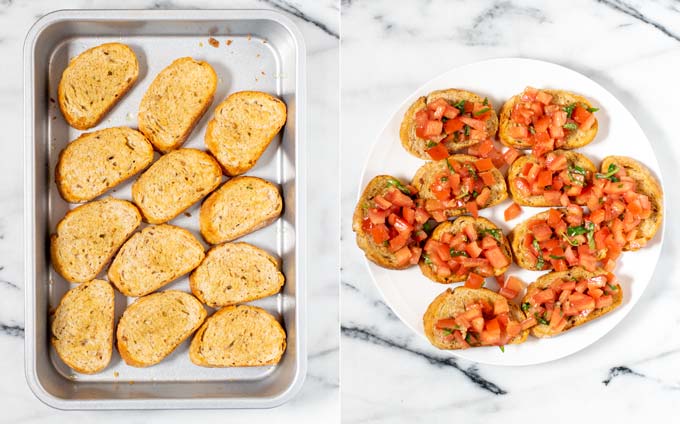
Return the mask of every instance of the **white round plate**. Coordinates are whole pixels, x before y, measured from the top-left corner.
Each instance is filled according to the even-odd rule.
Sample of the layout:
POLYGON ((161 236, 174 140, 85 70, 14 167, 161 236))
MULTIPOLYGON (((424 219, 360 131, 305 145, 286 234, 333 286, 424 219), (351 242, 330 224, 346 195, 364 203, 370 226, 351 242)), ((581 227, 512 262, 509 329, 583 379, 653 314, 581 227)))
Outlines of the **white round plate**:
MULTIPOLYGON (((498 112, 506 99, 522 91, 527 86, 568 90, 585 95, 600 110, 597 114, 599 131, 594 141, 578 151, 589 157, 598 167, 602 158, 609 155, 624 155, 637 159, 647 166, 661 182, 659 166, 649 141, 632 115, 614 96, 594 81, 572 70, 551 63, 527 59, 508 58, 483 61, 456 68, 428 82, 407 98, 394 113, 377 139, 367 160, 361 179, 361 190, 375 175, 388 174, 409 181, 424 161, 409 154, 402 146, 399 139, 399 127, 405 111, 415 99, 437 89, 454 88, 465 89, 488 97, 498 112)), ((634 306, 649 283, 661 251, 663 240, 663 227, 644 249, 636 252, 625 252, 619 260, 615 271, 624 291, 623 304, 610 314, 552 339, 538 339, 531 337, 523 344, 506 346, 504 353, 497 347, 485 347, 453 351, 444 351, 461 358, 485 364, 518 366, 548 362, 574 353, 597 341, 618 324, 634 306)), ((430 302, 447 288, 462 284, 446 285, 435 283, 423 276, 418 266, 405 270, 387 270, 367 261, 369 270, 376 285, 390 307, 402 321, 414 331, 424 337, 422 317, 430 302)), ((523 207, 522 215, 509 223, 503 220, 503 211, 512 203, 509 199, 494 208, 482 210, 479 214, 492 220, 507 233, 516 225, 546 208, 523 207)), ((513 264, 506 274, 518 276, 526 283, 534 282, 543 272, 523 270, 513 264)), ((486 287, 497 288, 493 278, 487 279, 486 287)))

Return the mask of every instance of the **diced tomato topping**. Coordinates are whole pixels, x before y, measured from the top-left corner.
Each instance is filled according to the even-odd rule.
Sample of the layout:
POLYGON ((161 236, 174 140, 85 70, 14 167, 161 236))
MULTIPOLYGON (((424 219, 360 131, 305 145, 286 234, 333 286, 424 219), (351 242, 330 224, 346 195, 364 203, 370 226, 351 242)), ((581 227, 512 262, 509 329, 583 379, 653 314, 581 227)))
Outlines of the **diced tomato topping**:
POLYGON ((474 164, 478 171, 482 172, 484 171, 488 171, 495 168, 491 160, 487 158, 476 160, 474 164))
POLYGON ((511 262, 497 245, 484 251, 484 255, 488 259, 491 266, 495 269, 499 269, 507 267, 511 262))
POLYGON ((504 286, 511 290, 512 290, 518 293, 522 291, 524 287, 524 283, 521 280, 514 276, 511 276, 507 278, 504 286))
POLYGON ((503 153, 503 157, 505 161, 508 165, 511 165, 521 154, 519 150, 513 148, 509 148, 503 153))
POLYGON ((447 149, 443 144, 439 143, 437 145, 431 148, 427 149, 427 152, 430 157, 434 160, 439 160, 446 159, 449 155, 449 153, 447 149))
POLYGON ((473 272, 470 272, 465 282, 465 287, 474 288, 472 289, 477 289, 482 287, 484 283, 484 278, 481 276, 473 272))

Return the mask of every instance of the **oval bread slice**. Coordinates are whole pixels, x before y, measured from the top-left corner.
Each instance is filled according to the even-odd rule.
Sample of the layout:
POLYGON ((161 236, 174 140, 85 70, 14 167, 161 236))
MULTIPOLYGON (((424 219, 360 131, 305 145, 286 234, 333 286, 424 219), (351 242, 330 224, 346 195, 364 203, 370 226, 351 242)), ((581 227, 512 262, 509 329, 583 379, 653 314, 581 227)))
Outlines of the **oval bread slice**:
POLYGON ((233 240, 270 224, 280 216, 282 209, 282 200, 278 188, 268 181, 255 177, 244 176, 231 179, 206 199, 200 208, 200 231, 206 241, 212 244, 217 244, 233 240))
MULTIPOLYGON (((540 338, 556 336, 565 332, 573 328, 584 324, 610 312, 621 305, 623 297, 621 286, 617 284, 617 290, 613 291, 613 304, 607 307, 593 310, 589 313, 585 315, 566 316, 567 324, 563 330, 557 332, 550 328, 550 324, 538 324, 531 328, 531 334, 536 337, 540 338)), ((543 275, 527 287, 526 294, 521 302, 528 302, 535 293, 549 287, 555 280, 559 279, 564 281, 585 279, 600 275, 607 275, 606 271, 600 269, 595 272, 590 272, 580 267, 575 267, 566 271, 552 272, 543 275)))
MULTIPOLYGON (((611 164, 615 164, 620 168, 625 169, 626 173, 636 181, 636 191, 647 196, 650 202, 652 212, 651 216, 641 221, 638 227, 638 237, 643 238, 648 241, 652 239, 660 227, 663 219, 663 193, 659 183, 649 170, 649 169, 639 162, 631 158, 622 156, 609 156, 604 158, 601 164, 601 172, 606 173, 611 164)), ((622 250, 631 251, 638 250, 640 247, 632 248, 629 240, 622 250)))
POLYGON ((276 259, 263 250, 246 243, 227 243, 213 247, 209 250, 205 259, 191 274, 189 280, 192 293, 204 303, 214 308, 246 302, 265 297, 278 293, 284 282, 284 276, 278 269, 278 264, 276 259))
POLYGON ((159 224, 169 221, 214 190, 221 181, 222 173, 219 165, 212 156, 202 151, 195 149, 183 148, 164 155, 140 176, 132 186, 132 196, 135 203, 140 209, 146 221, 153 224, 159 224))
POLYGON ((138 131, 125 127, 117 127, 84 134, 67 145, 60 154, 56 169, 55 181, 61 195, 67 202, 76 203, 89 201, 100 195, 141 171, 147 168, 153 160, 153 148, 149 141, 138 131))
POLYGON ((189 57, 183 57, 175 60, 158 74, 149 87, 143 97, 139 108, 138 119, 139 128, 158 150, 165 153, 181 146, 211 104, 217 87, 217 76, 214 70, 207 62, 197 61, 189 57))
POLYGON ((196 268, 201 262, 205 256, 203 246, 190 232, 182 228, 166 224, 155 226, 150 226, 135 234, 122 246, 108 270, 108 278, 123 295, 136 297, 143 296, 154 291, 196 268))
POLYGON ((279 132, 286 121, 286 106, 281 100, 266 93, 254 91, 244 91, 231 94, 216 108, 214 116, 208 123, 205 138, 205 143, 208 149, 215 157, 222 166, 226 174, 232 176, 241 174, 252 168, 273 139, 279 132))
MULTIPOLYGON (((449 341, 442 338, 441 333, 435 332, 435 326, 440 319, 449 318, 460 312, 464 312, 466 304, 480 300, 487 300, 493 304, 497 299, 505 299, 501 295, 486 288, 474 289, 462 286, 452 289, 448 289, 435 298, 428 307, 423 317, 424 332, 429 341, 436 347, 440 349, 455 350, 464 348, 454 339, 449 341)), ((510 313, 511 318, 520 322, 525 319, 524 313, 514 303, 509 303, 510 313)), ((523 343, 528 338, 529 330, 525 330, 510 341, 510 344, 516 344, 523 343)))
MULTIPOLYGON (((520 95, 515 95, 508 100, 502 107, 500 115, 500 123, 498 133, 501 143, 507 146, 519 149, 530 149, 532 146, 528 142, 513 138, 510 134, 511 122, 510 118, 512 110, 520 95)), ((578 129, 572 132, 565 139, 565 143, 560 149, 569 150, 585 146, 593 141, 598 131, 598 122, 596 118, 595 122, 589 130, 585 131, 578 129)), ((582 104, 589 108, 593 107, 592 103, 584 97, 572 92, 561 90, 541 89, 545 92, 553 96, 553 102, 558 105, 563 106, 567 106, 576 103, 582 104)))
POLYGON ((112 353, 114 320, 114 290, 108 282, 101 280, 93 280, 82 284, 68 291, 62 298, 54 313, 54 318, 51 328, 51 342, 60 358, 71 368, 80 373, 93 374, 101 371, 107 367, 110 361, 112 353))
POLYGON ((193 338, 189 353, 191 361, 197 365, 207 367, 243 367, 272 365, 279 362, 286 348, 286 336, 285 332, 277 320, 262 308, 244 305, 224 307, 208 318, 193 338))
POLYGON ((123 360, 129 365, 136 367, 146 367, 159 363, 201 326, 207 314, 204 308, 196 298, 189 294, 179 291, 169 290, 142 297, 137 300, 126 309, 119 321, 117 329, 117 342, 118 350, 123 360))
POLYGON ((111 198, 107 198, 99 201, 94 201, 78 207, 68 212, 57 225, 55 234, 51 235, 51 253, 52 263, 56 271, 68 281, 80 283, 92 280, 98 275, 120 247, 136 229, 141 224, 141 217, 139 211, 132 203, 122 200, 111 198))
POLYGON ((127 45, 119 43, 107 43, 87 50, 74 58, 63 72, 58 88, 58 100, 59 106, 68 124, 79 130, 85 130, 95 126, 135 83, 138 77, 139 67, 136 55, 127 45))

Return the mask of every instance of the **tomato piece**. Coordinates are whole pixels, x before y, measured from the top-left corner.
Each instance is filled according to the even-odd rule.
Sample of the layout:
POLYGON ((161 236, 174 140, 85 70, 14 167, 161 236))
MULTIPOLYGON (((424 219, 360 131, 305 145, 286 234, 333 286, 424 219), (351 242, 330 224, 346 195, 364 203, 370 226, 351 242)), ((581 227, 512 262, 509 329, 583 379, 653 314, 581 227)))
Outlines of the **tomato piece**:
POLYGON ((548 224, 544 221, 537 221, 528 227, 535 239, 540 242, 548 240, 552 238, 552 230, 548 224))
POLYGON ((509 300, 511 300, 517 297, 518 293, 506 287, 501 287, 499 290, 499 294, 509 300))
POLYGON ((404 219, 400 217, 396 217, 393 226, 399 233, 405 233, 405 232, 409 233, 413 231, 413 226, 409 225, 409 223, 404 219))
POLYGON ((497 246, 497 241, 491 236, 488 235, 483 237, 481 244, 482 249, 485 250, 492 248, 497 246))
POLYGON ((567 113, 563 110, 559 110, 552 114, 552 125, 562 127, 566 124, 567 120, 567 113))
POLYGON ((511 220, 514 219, 520 215, 522 210, 521 208, 517 203, 513 202, 509 207, 505 209, 504 214, 504 219, 506 222, 511 220))
POLYGON ((396 252, 406 246, 407 243, 410 235, 407 233, 401 233, 394 237, 389 240, 389 250, 392 252, 396 252))
POLYGON ((476 201, 468 201, 465 206, 467 210, 473 217, 477 218, 478 216, 478 206, 476 201))
POLYGON ((484 283, 484 278, 481 276, 473 272, 470 272, 466 280, 464 286, 470 288, 477 289, 482 287, 484 283))
POLYGON ((390 201, 393 205, 401 207, 409 207, 413 206, 414 202, 411 198, 397 189, 393 189, 386 194, 386 199, 390 201))
POLYGON ((534 304, 540 305, 549 302, 553 302, 555 299, 555 293, 552 289, 548 288, 535 293, 532 297, 534 304))
POLYGON ((480 333, 483 331, 484 327, 485 319, 481 316, 477 316, 479 317, 474 318, 470 321, 472 330, 478 333, 480 333))
POLYGON ((524 287, 524 283, 518 278, 514 276, 509 276, 503 286, 518 293, 521 292, 524 287))
POLYGON ((435 254, 439 256, 443 261, 448 261, 452 259, 450 252, 450 248, 447 244, 441 243, 439 244, 438 244, 434 250, 435 254))
POLYGON ((379 224, 373 226, 370 231, 374 241, 377 244, 381 244, 390 239, 389 232, 387 228, 384 224, 379 224))
POLYGON ((476 230, 473 224, 469 224, 464 227, 463 232, 467 238, 468 241, 475 241, 478 239, 478 235, 476 230))
POLYGON ((591 310, 595 308, 595 299, 587 295, 580 293, 574 293, 569 296, 569 300, 571 304, 576 310, 580 312, 586 310, 591 310))
POLYGON ((544 188, 544 187, 552 184, 552 172, 548 170, 543 170, 538 173, 537 182, 537 183, 540 187, 544 188))
POLYGON ((483 250, 482 249, 478 244, 476 241, 471 241, 473 242, 468 243, 465 250, 471 258, 478 258, 481 254, 483 250))
POLYGON ((474 162, 475 167, 479 172, 488 171, 494 168, 494 166, 491 160, 487 158, 482 158, 484 159, 479 159, 474 162))
POLYGON ((411 259, 411 250, 407 247, 402 247, 402 248, 398 250, 394 253, 396 258, 396 262, 398 266, 402 266, 409 263, 411 259))
POLYGON ((563 138, 564 136, 564 131, 562 126, 558 126, 553 124, 549 127, 549 131, 550 137, 554 139, 559 138, 563 138))
POLYGON ((538 323, 535 317, 534 316, 530 316, 524 320, 520 323, 521 327, 522 330, 526 330, 531 328, 537 325, 538 323))
POLYGON ((443 116, 447 118, 448 120, 452 120, 456 118, 460 113, 459 109, 456 108, 450 105, 447 105, 444 112, 443 116))
POLYGON ((613 303, 613 296, 611 295, 603 295, 598 298, 595 303, 595 308, 598 309, 608 307, 612 305, 613 303))
POLYGON ((587 270, 591 272, 595 271, 597 267, 597 259, 595 256, 588 254, 584 254, 579 251, 579 264, 587 270))
POLYGON ((449 153, 446 147, 446 146, 441 143, 438 143, 437 145, 431 148, 427 149, 427 152, 430 157, 434 160, 441 160, 446 159, 449 155, 449 153))
POLYGON ((593 114, 583 107, 579 105, 577 105, 574 109, 572 113, 572 119, 578 123, 578 124, 582 124, 592 116, 592 115, 593 114))
POLYGON ((523 101, 530 102, 535 100, 538 94, 539 90, 535 88, 528 86, 527 86, 521 95, 521 100, 523 101))
POLYGON ((545 200, 548 204, 556 206, 560 205, 561 196, 562 196, 561 192, 556 190, 548 190, 543 192, 543 197, 544 195, 545 200))
POLYGON ((435 325, 436 330, 437 329, 451 329, 457 325, 456 320, 453 318, 445 318, 438 320, 435 325))
POLYGON ((442 133, 443 125, 442 121, 436 120, 428 120, 425 125, 423 132, 424 136, 427 138, 438 136, 442 133))
POLYGON ((496 245, 489 249, 484 251, 484 256, 488 259, 491 266, 495 269, 501 269, 507 267, 510 263, 510 261, 505 255, 499 247, 496 245))
POLYGON ((538 91, 535 98, 537 101, 542 103, 545 105, 549 105, 552 100, 553 96, 548 93, 544 91, 538 91))
POLYGON ((402 208, 402 215, 407 223, 412 226, 415 222, 415 209, 410 207, 406 207, 402 208))
POLYGON ((551 329, 556 330, 564 319, 563 316, 561 309, 557 309, 553 310, 550 320, 549 325, 551 329))
POLYGON ((531 187, 529 183, 525 178, 519 177, 514 180, 514 184, 520 195, 524 197, 528 197, 531 196, 531 187))
POLYGON ((494 315, 498 315, 504 313, 509 313, 510 310, 509 305, 506 299, 503 299, 499 298, 494 301, 493 307, 494 307, 493 311, 494 315))
POLYGON ((487 126, 485 121, 477 119, 461 116, 460 119, 463 123, 467 125, 471 128, 479 131, 483 131, 486 132, 487 126))
POLYGON ((455 132, 459 131, 463 129, 465 124, 459 119, 461 118, 454 118, 456 119, 451 119, 447 121, 444 125, 444 130, 447 134, 451 134, 455 132))
POLYGON ((522 155, 520 151, 511 147, 506 150, 503 154, 504 159, 507 164, 510 165, 520 156, 522 155))
POLYGON ((526 139, 528 136, 528 127, 527 127, 523 125, 514 125, 516 126, 511 126, 509 130, 509 133, 512 138, 519 139, 526 139))
MULTIPOLYGON (((478 195, 475 200, 478 207, 482 207, 486 206, 489 201, 491 195, 491 191, 488 187, 484 187, 480 193, 478 195)), ((473 213, 474 214, 475 213, 471 211, 471 213, 473 213)))
POLYGON ((483 183, 487 186, 491 186, 496 183, 494 175, 491 171, 486 171, 488 172, 483 172, 479 173, 479 177, 482 179, 483 183))

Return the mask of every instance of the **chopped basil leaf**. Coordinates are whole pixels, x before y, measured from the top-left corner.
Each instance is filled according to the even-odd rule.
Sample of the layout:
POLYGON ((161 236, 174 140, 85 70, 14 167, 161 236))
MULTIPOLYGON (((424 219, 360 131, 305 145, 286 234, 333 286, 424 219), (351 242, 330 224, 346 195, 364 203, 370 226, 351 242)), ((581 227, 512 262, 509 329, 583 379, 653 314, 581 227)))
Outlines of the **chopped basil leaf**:
POLYGON ((571 122, 569 122, 565 124, 564 123, 563 128, 568 130, 573 131, 578 129, 578 127, 575 123, 571 122))
POLYGON ((486 107, 474 113, 475 118, 476 117, 481 115, 491 110, 490 109, 489 107, 488 107, 486 107))
POLYGON ((390 179, 387 181, 387 185, 391 187, 392 186, 394 186, 405 194, 410 195, 410 190, 405 187, 401 182, 395 179, 390 179))
POLYGON ((444 123, 448 121, 450 119, 444 116, 441 118, 442 123, 444 123))
POLYGON ((461 100, 453 104, 453 107, 458 108, 461 114, 464 113, 465 104, 465 100, 461 100))
POLYGON ((596 249, 596 247, 594 239, 594 229, 595 231, 594 224, 591 222, 586 222, 584 227, 588 230, 586 234, 589 247, 592 251, 596 249))
MULTIPOLYGON (((570 181, 576 185, 580 186, 584 186, 585 183, 575 178, 572 173, 570 169, 567 174, 570 181)), ((566 186, 566 188, 569 188, 569 186, 566 186)))
POLYGON ((535 128, 534 128, 533 124, 529 126, 529 132, 532 134, 536 134, 535 128))
POLYGON ((570 244, 572 246, 578 246, 579 244, 579 242, 575 240, 571 240, 571 238, 565 233, 562 234, 564 240, 570 244))
POLYGON ((544 325, 548 325, 549 323, 546 319, 541 316, 538 315, 538 313, 534 313, 534 315, 536 319, 539 323, 544 325))
POLYGON ((505 349, 503 345, 500 345, 499 347, 502 352, 504 353, 505 351, 505 349))
POLYGON ((619 171, 619 167, 615 164, 611 163, 608 168, 607 173, 601 174, 603 173, 596 173, 596 175, 595 175, 597 179, 608 179, 613 182, 617 182, 620 180, 614 175, 619 171))
POLYGON ((471 339, 471 334, 469 333, 467 333, 465 339, 465 341, 469 344, 470 344, 472 340, 471 339))
POLYGON ((569 172, 572 173, 580 174, 585 176, 587 173, 585 169, 577 165, 570 165, 569 168, 569 172))
POLYGON ((465 189, 460 191, 462 192, 458 195, 456 197, 457 200, 460 199, 467 197, 470 194, 466 187, 465 189))
POLYGON ((444 334, 445 335, 447 336, 453 333, 453 330, 448 328, 444 328, 443 330, 444 334))
POLYGON ((442 182, 446 182, 448 181, 448 177, 444 176, 440 178, 441 183, 442 182))
POLYGON ((485 97, 483 101, 483 105, 486 106, 489 104, 488 100, 489 99, 485 97))
POLYGON ((553 254, 549 255, 550 258, 556 260, 564 260, 565 258, 565 256, 551 255, 553 254))
POLYGON ((464 127, 464 132, 465 136, 469 136, 470 132, 470 125, 469 127, 466 123, 464 127))
POLYGON ((457 143, 458 142, 460 141, 460 133, 461 132, 457 131, 455 132, 454 133, 454 139, 453 141, 457 143))
POLYGON ((430 219, 424 223, 422 229, 429 235, 432 231, 437 225, 437 222, 431 219, 430 219))
POLYGON ((480 194, 475 190, 473 190, 472 194, 471 194, 473 198, 475 198, 480 194))
POLYGON ((587 107, 587 111, 591 113, 599 111, 599 108, 591 107, 587 107))
POLYGON ((571 226, 567 228, 567 234, 569 237, 573 237, 579 235, 585 234, 589 231, 583 226, 571 226))
POLYGON ((477 231, 479 232, 478 233, 482 235, 487 234, 491 236, 496 240, 501 243, 501 239, 502 233, 500 229, 481 229, 477 231))
POLYGON ((474 168, 472 164, 468 163, 464 163, 464 165, 468 170, 469 174, 476 180, 478 177, 476 169, 474 168))
POLYGON ((563 109, 567 114, 568 117, 571 117, 572 113, 576 106, 576 103, 574 103, 563 107, 563 109))
POLYGON ((438 143, 431 141, 430 140, 427 144, 427 148, 430 149, 436 147, 438 143))
POLYGON ((530 308, 531 306, 529 302, 525 302, 521 304, 521 307, 522 311, 526 313, 530 308))
POLYGON ((426 264, 431 266, 433 264, 428 254, 424 254, 423 257, 423 259, 426 264))
POLYGON ((469 257, 468 253, 464 251, 459 251, 452 248, 450 248, 450 255, 453 257, 458 257, 460 256, 469 257))
POLYGON ((445 161, 447 166, 447 167, 451 173, 455 174, 455 170, 449 161, 448 157, 445 161))
POLYGON ((389 241, 387 240, 383 242, 383 246, 386 247, 390 246, 389 245, 389 241))
POLYGON ((618 289, 618 287, 614 285, 608 284, 609 288, 613 291, 617 291, 618 289))
POLYGON ((538 242, 535 238, 532 242, 532 246, 535 248, 538 253, 537 264, 537 269, 542 270, 545 264, 545 262, 542 251, 538 242))

